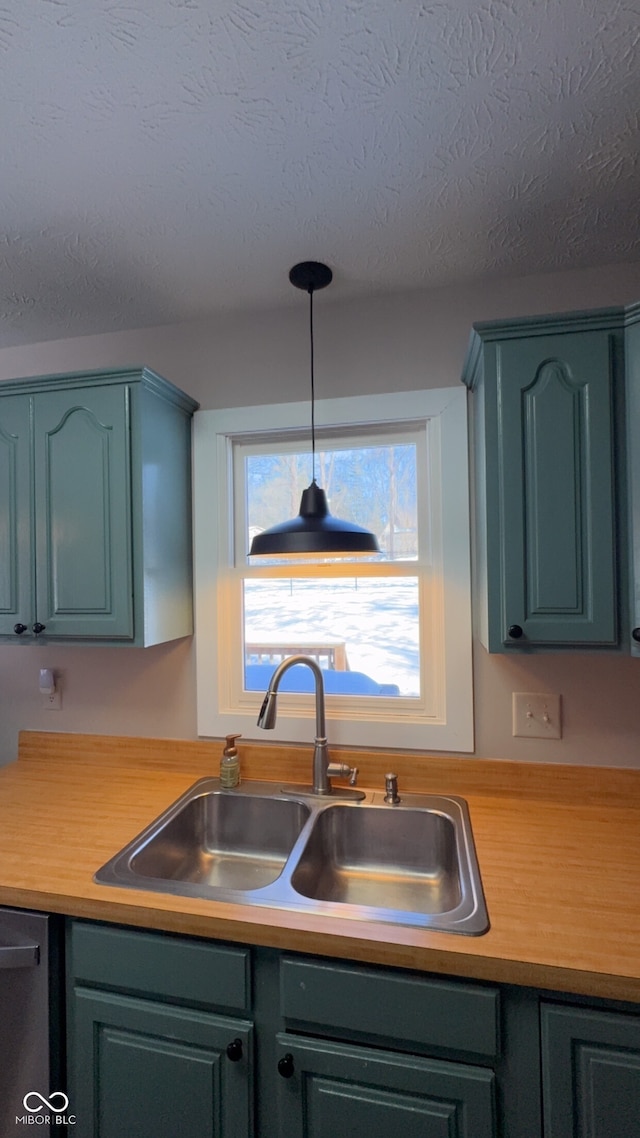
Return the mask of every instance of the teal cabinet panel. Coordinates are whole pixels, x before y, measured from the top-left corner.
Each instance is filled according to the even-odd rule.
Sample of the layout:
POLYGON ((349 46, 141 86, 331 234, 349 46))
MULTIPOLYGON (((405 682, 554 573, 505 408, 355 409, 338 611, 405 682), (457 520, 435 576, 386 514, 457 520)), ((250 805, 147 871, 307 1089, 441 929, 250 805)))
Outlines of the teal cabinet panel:
POLYGON ((640 656, 640 304, 627 308, 625 361, 626 365, 627 417, 627 440, 629 467, 629 478, 630 578, 630 637, 631 651, 634 656, 640 656))
POLYGON ((37 616, 49 636, 65 635, 81 638, 132 638, 133 618, 129 444, 129 394, 127 386, 105 386, 86 390, 42 393, 34 403, 35 495, 38 503, 36 545, 37 616))
POLYGON ((4 382, 0 394, 0 542, 0 635, 31 642, 35 639, 76 641, 82 644, 148 646, 186 636, 192 632, 191 473, 191 417, 198 404, 148 369, 137 368, 4 382))
POLYGON ((543 1004, 541 1011, 544 1138, 627 1138, 640 1132, 640 1016, 543 1004))
POLYGON ((571 335, 539 337, 530 341, 514 340, 496 346, 497 397, 500 428, 499 488, 504 584, 503 627, 521 626, 525 642, 613 645, 617 642, 616 562, 611 352, 608 333, 582 332, 571 335))
POLYGON ((187 1134, 204 1138, 248 1138, 252 1133, 252 1025, 245 1021, 118 995, 78 988, 73 997, 71 1051, 74 1057, 69 1095, 77 1121, 73 1132, 80 1138, 180 1138, 187 1134), (227 1050, 230 1044, 242 1053, 239 1058, 230 1059, 227 1050))
POLYGON ((135 470, 140 472, 133 485, 135 593, 144 599, 143 618, 143 635, 146 645, 183 637, 193 624, 191 582, 192 562, 191 414, 177 409, 174 403, 159 395, 154 387, 141 384, 132 389, 133 411, 132 463, 135 470))
POLYGON ((34 608, 33 583, 31 568, 32 528, 32 483, 30 453, 30 400, 21 394, 0 399, 0 635, 15 635, 14 626, 18 623, 27 626, 34 608))
POLYGON ((283 1016, 292 1023, 347 1032, 353 1040, 358 1034, 389 1043, 392 1039, 409 1051, 414 1046, 494 1058, 500 1050, 500 1006, 498 989, 492 987, 366 967, 293 958, 286 956, 281 961, 281 1008, 283 1016))
POLYGON ((621 521, 618 483, 622 477, 618 428, 618 408, 624 398, 623 309, 475 325, 463 378, 472 391, 476 490, 474 573, 480 638, 488 651, 501 652, 533 648, 615 648, 620 642, 621 521))
POLYGON ((347 1135, 351 1138, 387 1138, 391 1135, 401 1135, 405 1138, 496 1138, 495 1077, 490 1070, 324 1040, 310 1040, 283 1033, 277 1036, 282 1070, 278 1090, 279 1132, 282 1138, 325 1138, 330 1135, 347 1135))
POLYGON ((77 921, 72 924, 68 941, 69 962, 73 978, 82 985, 123 990, 131 994, 195 1005, 205 1005, 237 1011, 247 1011, 251 1005, 251 984, 250 949, 240 946, 231 946, 199 939, 100 925, 77 921))

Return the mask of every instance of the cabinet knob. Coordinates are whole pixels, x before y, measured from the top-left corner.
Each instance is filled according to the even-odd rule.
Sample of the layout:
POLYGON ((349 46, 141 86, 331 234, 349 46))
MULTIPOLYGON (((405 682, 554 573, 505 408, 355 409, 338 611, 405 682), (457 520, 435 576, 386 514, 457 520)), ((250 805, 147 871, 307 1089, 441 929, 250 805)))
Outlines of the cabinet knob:
POLYGON ((294 1073, 294 1059, 292 1053, 286 1053, 279 1061, 277 1065, 278 1072, 283 1078, 288 1079, 292 1077, 294 1073))
MULTIPOLYGON (((633 629, 631 635, 635 642, 640 642, 640 626, 633 629)), ((17 632, 17 625, 16 630, 17 632)))
POLYGON ((243 1046, 241 1038, 237 1038, 227 1045, 226 1052, 228 1059, 233 1062, 237 1062, 241 1060, 243 1055, 243 1046))
POLYGON ((16 635, 21 635, 27 630, 27 626, 22 623, 16 623, 13 630, 16 635))
POLYGON ((520 639, 523 635, 523 630, 521 626, 515 624, 508 627, 508 636, 513 639, 520 639))
POLYGON ((35 622, 33 626, 33 632, 37 635, 45 631, 45 626, 39 622, 35 622))

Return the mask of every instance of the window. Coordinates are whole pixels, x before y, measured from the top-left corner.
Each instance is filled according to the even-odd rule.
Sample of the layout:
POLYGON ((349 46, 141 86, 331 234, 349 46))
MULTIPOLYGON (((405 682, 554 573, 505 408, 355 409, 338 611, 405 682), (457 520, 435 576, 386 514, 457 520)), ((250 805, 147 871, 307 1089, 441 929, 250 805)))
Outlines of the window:
MULTIPOLYGON (((312 479, 307 403, 197 413, 195 419, 195 564, 199 734, 214 737, 241 730, 244 736, 264 739, 255 722, 270 675, 282 658, 297 653, 315 657, 324 673, 330 744, 467 751, 473 748, 467 441, 465 391, 444 389, 380 396, 319 401, 316 405, 317 442, 316 473, 334 514, 375 530, 382 552, 371 559, 279 561, 248 557, 252 534, 298 513, 301 491, 312 479)), ((288 671, 280 686, 278 722, 272 738, 309 742, 313 737, 314 702, 309 669, 298 668, 288 671)))

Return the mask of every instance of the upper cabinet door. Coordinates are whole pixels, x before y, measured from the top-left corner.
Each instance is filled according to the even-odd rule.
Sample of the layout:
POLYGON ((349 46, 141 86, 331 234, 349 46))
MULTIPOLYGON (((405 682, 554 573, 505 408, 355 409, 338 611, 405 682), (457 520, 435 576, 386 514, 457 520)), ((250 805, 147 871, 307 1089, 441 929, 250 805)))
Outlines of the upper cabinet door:
POLYGON ((629 481, 630 557, 630 634, 631 651, 634 656, 640 656, 640 303, 627 309, 626 346, 625 356, 627 384, 627 441, 629 460, 629 481))
POLYGON ((30 636, 35 610, 31 553, 32 501, 30 442, 30 411, 31 401, 28 395, 13 395, 0 400, 0 635, 16 635, 15 628, 23 629, 22 635, 30 636))
POLYGON ((479 638, 491 653, 531 648, 610 648, 620 646, 620 581, 624 576, 617 551, 626 531, 617 489, 624 481, 624 438, 617 434, 624 400, 623 345, 623 308, 475 325, 462 379, 473 393, 475 480, 475 598, 479 638))
POLYGON ((496 345, 497 405, 500 436, 499 479, 501 541, 504 571, 503 622, 506 643, 513 639, 508 629, 522 629, 522 640, 535 644, 614 645, 618 638, 616 592, 615 493, 612 410, 613 382, 610 336, 597 332, 578 333, 509 341, 496 345))
POLYGON ((36 513, 36 567, 37 615, 46 635, 104 639, 134 636, 132 587, 129 392, 128 385, 41 392, 34 401, 34 466, 36 513))

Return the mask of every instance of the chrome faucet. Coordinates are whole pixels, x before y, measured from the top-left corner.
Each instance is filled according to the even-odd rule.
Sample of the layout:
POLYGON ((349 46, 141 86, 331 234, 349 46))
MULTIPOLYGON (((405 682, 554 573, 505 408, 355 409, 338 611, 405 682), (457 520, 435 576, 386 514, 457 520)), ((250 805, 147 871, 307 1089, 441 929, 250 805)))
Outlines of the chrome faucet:
MULTIPOLYGON (((274 728, 277 716, 276 699, 279 685, 283 675, 294 665, 305 664, 311 669, 315 682, 316 725, 313 758, 313 778, 312 793, 316 795, 329 795, 336 793, 330 782, 331 777, 349 778, 350 785, 355 787, 359 768, 350 767, 346 764, 330 762, 326 735, 324 685, 321 669, 312 658, 302 655, 294 655, 283 660, 274 671, 262 704, 257 723, 260 728, 267 730, 274 728)), ((344 796, 362 798, 365 794, 344 791, 344 796)))

